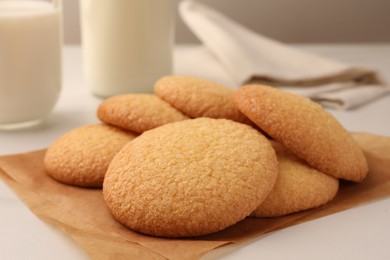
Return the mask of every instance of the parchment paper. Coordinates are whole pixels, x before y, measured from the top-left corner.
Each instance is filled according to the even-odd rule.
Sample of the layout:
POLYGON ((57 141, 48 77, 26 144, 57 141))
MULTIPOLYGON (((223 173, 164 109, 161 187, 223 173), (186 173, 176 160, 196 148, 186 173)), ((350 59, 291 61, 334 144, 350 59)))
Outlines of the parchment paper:
POLYGON ((341 211, 358 205, 390 196, 390 138, 368 134, 354 134, 355 138, 362 147, 368 160, 370 171, 368 177, 360 184, 342 182, 339 193, 333 201, 321 207, 277 218, 248 218, 220 232, 201 237, 184 239, 167 239, 148 236, 134 232, 115 221, 108 211, 104 203, 101 190, 97 189, 85 189, 61 184, 48 177, 43 168, 43 162, 44 150, 0 157, 0 176, 38 217, 62 229, 68 234, 94 259, 195 259, 220 246, 231 243, 241 243, 271 231, 307 221, 341 211))

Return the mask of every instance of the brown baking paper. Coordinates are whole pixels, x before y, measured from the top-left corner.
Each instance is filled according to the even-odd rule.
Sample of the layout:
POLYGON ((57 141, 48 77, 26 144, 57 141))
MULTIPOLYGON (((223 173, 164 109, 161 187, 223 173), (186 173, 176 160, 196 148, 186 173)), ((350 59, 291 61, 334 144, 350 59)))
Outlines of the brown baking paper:
POLYGON ((72 237, 92 258, 99 259, 196 259, 220 246, 233 243, 242 243, 271 231, 307 221, 337 212, 365 203, 383 198, 390 195, 390 138, 367 134, 354 134, 355 138, 362 147, 368 160, 370 169, 368 177, 360 184, 342 182, 339 193, 333 201, 321 207, 278 218, 266 218, 262 219, 248 218, 220 232, 201 237, 184 239, 167 239, 148 236, 134 232, 115 221, 107 210, 100 189, 84 189, 61 184, 46 175, 43 166, 44 150, 21 154, 0 157, 0 176, 15 192, 33 212, 42 219, 59 227, 72 237))

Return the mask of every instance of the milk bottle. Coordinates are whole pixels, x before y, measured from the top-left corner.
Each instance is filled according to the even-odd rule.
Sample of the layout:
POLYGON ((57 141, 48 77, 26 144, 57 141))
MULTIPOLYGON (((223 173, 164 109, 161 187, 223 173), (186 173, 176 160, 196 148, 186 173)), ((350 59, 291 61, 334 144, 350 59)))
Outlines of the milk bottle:
POLYGON ((145 93, 152 92, 154 82, 162 76, 172 73, 173 16, 173 4, 171 0, 81 0, 82 43, 83 45, 84 69, 88 85, 96 96, 106 97, 123 93, 145 93))
POLYGON ((60 20, 60 7, 49 1, 19 0, 20 1, 2 0, 0 4, 0 129, 14 128, 38 123, 50 113, 54 106, 59 95, 61 84, 61 43, 60 20))

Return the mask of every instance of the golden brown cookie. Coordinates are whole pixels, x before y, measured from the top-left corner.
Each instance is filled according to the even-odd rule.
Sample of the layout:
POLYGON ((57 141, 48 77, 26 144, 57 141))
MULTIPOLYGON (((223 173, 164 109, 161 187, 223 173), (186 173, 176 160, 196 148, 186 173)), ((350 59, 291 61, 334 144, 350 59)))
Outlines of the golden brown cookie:
POLYGON ((277 175, 277 160, 271 144, 263 135, 249 126, 228 120, 222 119, 199 118, 169 124, 146 132, 127 145, 115 156, 108 169, 103 187, 104 198, 114 217, 120 222, 134 230, 154 236, 177 237, 199 236, 221 230, 245 218, 264 200, 274 185, 277 175))
POLYGON ((118 128, 102 124, 95 124, 81 127, 73 130, 60 137, 50 146, 45 155, 44 162, 45 167, 48 174, 58 181, 67 184, 85 187, 102 187, 104 176, 110 162, 114 156, 123 146, 136 137, 136 135, 129 132, 125 132, 118 128))
POLYGON ((275 150, 279 164, 278 168, 279 172, 277 180, 270 194, 251 215, 257 217, 276 217, 320 206, 328 202, 334 198, 337 193, 339 185, 338 179, 326 174, 320 172, 311 167, 305 162, 289 152, 280 144, 273 142, 273 146, 275 150))
POLYGON ((351 136, 334 117, 320 106, 307 98, 291 94, 276 88, 260 85, 248 85, 240 88, 235 94, 234 100, 237 107, 264 131, 294 154, 303 159, 313 167, 320 171, 338 178, 358 182, 362 181, 368 173, 368 167, 365 157, 361 149, 351 136))
POLYGON ((178 121, 183 120, 188 118, 169 104, 155 95, 145 94, 126 94, 122 95, 114 96, 103 101, 98 108, 97 115, 100 120, 108 124, 120 127, 124 129, 139 133, 152 129, 165 124, 178 121))
POLYGON ((157 81, 155 85, 155 93, 161 98, 169 103, 177 109, 192 118, 202 117, 219 118, 224 118, 243 123, 252 124, 249 119, 240 112, 235 106, 233 102, 233 95, 234 91, 222 85, 210 81, 187 76, 166 76, 157 81))

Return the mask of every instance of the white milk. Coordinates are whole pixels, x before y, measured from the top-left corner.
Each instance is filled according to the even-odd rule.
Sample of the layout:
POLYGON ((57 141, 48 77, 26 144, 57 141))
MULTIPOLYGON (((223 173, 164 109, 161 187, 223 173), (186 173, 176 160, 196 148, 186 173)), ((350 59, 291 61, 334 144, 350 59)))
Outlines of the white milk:
POLYGON ((87 82, 94 94, 105 97, 123 93, 145 93, 152 92, 155 81, 161 77, 172 73, 173 16, 174 8, 171 0, 81 0, 82 35, 84 58, 84 66, 87 82))
POLYGON ((8 125, 37 121, 44 118, 53 108, 58 98, 61 85, 61 44, 60 21, 60 10, 50 3, 25 0, 19 1, 7 1, 0 1, 0 127, 8 125))

